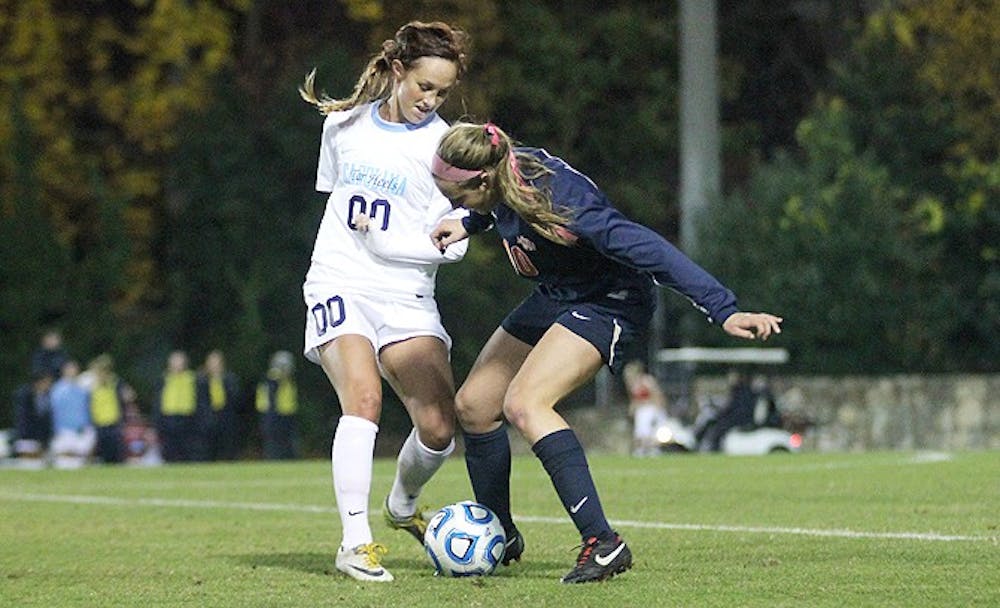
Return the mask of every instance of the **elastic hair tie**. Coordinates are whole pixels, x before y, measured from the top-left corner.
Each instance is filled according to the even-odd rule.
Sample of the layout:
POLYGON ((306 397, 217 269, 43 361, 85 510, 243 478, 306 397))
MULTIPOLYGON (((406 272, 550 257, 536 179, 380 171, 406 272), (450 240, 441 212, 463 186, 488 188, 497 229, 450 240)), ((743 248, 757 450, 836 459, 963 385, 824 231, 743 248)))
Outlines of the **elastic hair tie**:
POLYGON ((497 147, 500 143, 500 137, 498 129, 496 125, 491 122, 487 122, 484 126, 485 132, 490 135, 490 142, 492 147, 497 147))

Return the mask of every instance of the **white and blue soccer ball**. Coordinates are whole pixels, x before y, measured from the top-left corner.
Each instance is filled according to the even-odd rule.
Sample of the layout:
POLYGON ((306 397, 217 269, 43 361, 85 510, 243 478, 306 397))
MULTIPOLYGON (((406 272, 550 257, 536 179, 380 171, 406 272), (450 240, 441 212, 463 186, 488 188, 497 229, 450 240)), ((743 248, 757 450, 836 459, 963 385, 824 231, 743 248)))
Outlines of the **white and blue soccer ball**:
POLYGON ((442 508, 430 518, 424 537, 425 549, 439 575, 455 577, 488 575, 494 571, 503 556, 506 539, 502 525, 496 515, 488 507, 472 501, 462 501, 442 508))

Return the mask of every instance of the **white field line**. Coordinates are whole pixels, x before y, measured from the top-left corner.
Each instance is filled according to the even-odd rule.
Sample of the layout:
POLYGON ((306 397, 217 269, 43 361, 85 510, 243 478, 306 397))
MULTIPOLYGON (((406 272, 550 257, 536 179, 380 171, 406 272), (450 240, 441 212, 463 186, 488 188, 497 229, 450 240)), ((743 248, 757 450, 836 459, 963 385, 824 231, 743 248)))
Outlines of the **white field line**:
MULTIPOLYGON (((720 532, 750 534, 789 535, 832 538, 902 540, 941 542, 1000 542, 1000 537, 912 532, 871 532, 840 529, 813 529, 809 528, 676 523, 615 520, 614 524, 621 527, 645 529, 720 532)), ((0 500, 16 501, 121 506, 133 507, 138 506, 180 508, 220 509, 331 514, 337 513, 336 507, 287 503, 264 503, 177 499, 143 498, 124 498, 89 495, 71 495, 0 492, 0 500)), ((518 521, 531 523, 554 524, 571 524, 568 518, 514 515, 518 521)))
POLYGON ((16 501, 61 503, 95 505, 167 507, 214 509, 318 513, 338 513, 333 507, 283 503, 226 502, 222 501, 178 499, 140 498, 122 498, 106 496, 84 495, 37 494, 19 494, 0 492, 0 499, 16 501))
MULTIPOLYGON (((816 529, 789 527, 745 526, 706 524, 693 524, 616 520, 612 522, 617 526, 650 529, 678 530, 780 535, 792 535, 857 539, 917 540, 924 541, 953 542, 982 542, 987 541, 1000 542, 1000 538, 987 536, 952 535, 932 533, 906 532, 869 532, 840 529, 816 529)), ((568 523, 565 519, 547 517, 517 516, 518 521, 549 524, 568 523)))
POLYGON ((912 464, 919 464, 943 462, 949 461, 953 458, 952 454, 945 452, 935 452, 920 452, 908 459, 908 462, 912 464))
POLYGON ((901 458, 894 458, 879 462, 845 462, 802 464, 795 463, 773 468, 777 471, 788 472, 814 470, 828 470, 858 468, 862 467, 869 468, 881 466, 896 466, 934 464, 952 461, 954 455, 944 452, 920 452, 901 458))

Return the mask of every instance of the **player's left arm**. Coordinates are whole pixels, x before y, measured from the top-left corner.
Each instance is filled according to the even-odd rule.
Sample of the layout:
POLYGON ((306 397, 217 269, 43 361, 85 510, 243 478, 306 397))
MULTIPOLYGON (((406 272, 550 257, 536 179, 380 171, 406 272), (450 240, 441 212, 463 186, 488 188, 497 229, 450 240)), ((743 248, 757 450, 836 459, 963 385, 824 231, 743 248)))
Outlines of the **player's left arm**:
POLYGON ((714 323, 720 325, 729 335, 749 339, 765 339, 780 332, 781 318, 767 313, 751 313, 739 311, 735 295, 712 275, 698 265, 672 244, 653 230, 629 219, 603 199, 602 195, 595 193, 589 195, 592 199, 582 206, 575 219, 574 227, 589 243, 606 256, 639 271, 649 273, 658 285, 666 286, 687 297, 714 323))
POLYGON ((767 313, 736 312, 730 315, 722 324, 722 329, 732 336, 747 339, 754 339, 767 340, 772 334, 780 334, 783 318, 767 313))

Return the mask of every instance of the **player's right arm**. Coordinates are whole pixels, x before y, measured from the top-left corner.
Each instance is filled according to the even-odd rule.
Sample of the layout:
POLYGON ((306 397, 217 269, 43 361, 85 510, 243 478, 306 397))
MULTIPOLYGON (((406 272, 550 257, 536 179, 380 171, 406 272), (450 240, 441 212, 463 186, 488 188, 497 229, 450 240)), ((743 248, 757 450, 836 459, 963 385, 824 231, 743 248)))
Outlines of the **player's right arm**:
POLYGON ((382 230, 377 221, 374 226, 369 218, 361 213, 354 218, 356 229, 361 233, 363 242, 372 253, 388 261, 416 264, 436 264, 456 262, 463 258, 469 245, 463 242, 446 249, 437 247, 426 237, 429 227, 445 221, 460 221, 469 213, 463 209, 453 209, 445 200, 444 206, 432 204, 428 209, 420 227, 411 227, 403 226, 394 230, 382 230))
MULTIPOLYGON (((354 218, 354 222, 362 236, 363 241, 372 253, 388 261, 416 264, 436 264, 459 261, 463 256, 468 246, 454 247, 446 251, 444 247, 438 248, 421 233, 417 234, 398 235, 377 229, 369 229, 370 219, 363 215, 359 215, 354 218)), ((441 223, 455 221, 460 224, 460 220, 454 220, 444 219, 441 223)))
POLYGON ((439 250, 444 251, 448 246, 466 239, 472 235, 489 230, 494 224, 493 214, 485 215, 474 212, 470 212, 466 217, 456 218, 447 218, 439 223, 430 234, 431 241, 439 250))

